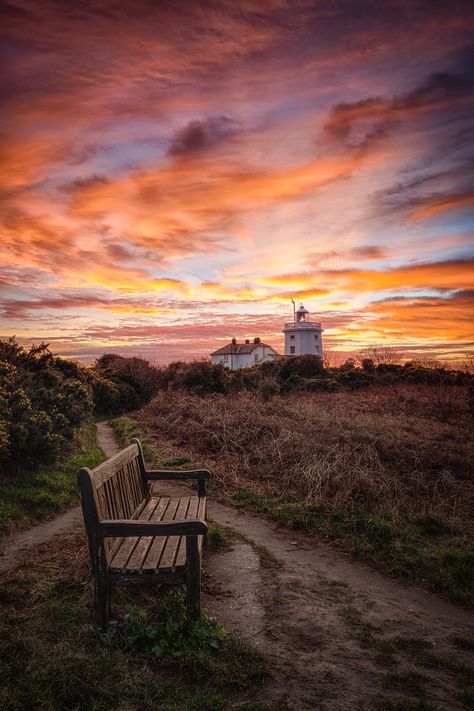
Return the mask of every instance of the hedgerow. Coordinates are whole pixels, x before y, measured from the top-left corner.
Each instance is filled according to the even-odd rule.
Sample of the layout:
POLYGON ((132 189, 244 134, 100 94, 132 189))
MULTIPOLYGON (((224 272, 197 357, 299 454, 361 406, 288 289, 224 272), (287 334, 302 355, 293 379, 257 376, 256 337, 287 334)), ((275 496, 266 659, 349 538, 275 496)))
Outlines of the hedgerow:
POLYGON ((43 463, 52 463, 71 441, 78 427, 91 414, 93 406, 92 393, 83 370, 78 364, 54 356, 45 343, 25 350, 12 339, 0 341, 0 475, 7 478, 13 478, 19 470, 29 470, 43 463))

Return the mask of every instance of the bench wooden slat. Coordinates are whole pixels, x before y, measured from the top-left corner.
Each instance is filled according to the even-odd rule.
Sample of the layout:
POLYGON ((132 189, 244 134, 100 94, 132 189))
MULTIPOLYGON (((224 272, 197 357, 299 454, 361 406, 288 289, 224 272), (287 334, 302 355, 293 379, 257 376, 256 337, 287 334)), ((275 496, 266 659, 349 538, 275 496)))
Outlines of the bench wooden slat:
MULTIPOLYGON (((141 571, 148 552, 151 545, 154 540, 154 536, 141 536, 127 564, 127 572, 132 573, 137 573, 141 571)), ((157 504, 149 520, 158 521, 162 520, 170 503, 170 499, 167 497, 163 497, 159 499, 153 499, 157 504)))
MULTIPOLYGON (((159 562, 167 540, 167 537, 155 537, 149 549, 145 559, 142 565, 142 573, 154 573, 157 571, 159 562)), ((170 499, 169 504, 161 520, 165 521, 174 520, 180 501, 179 497, 174 497, 170 499)))
MULTIPOLYGON (((174 565, 175 569, 184 568, 186 561, 186 537, 181 535, 174 565)), ((186 519, 194 519, 198 518, 198 513, 199 501, 198 497, 193 497, 190 498, 189 506, 186 515, 186 519)))
POLYGON ((138 449, 136 444, 132 444, 111 457, 94 469, 94 473, 93 482, 96 488, 100 487, 105 481, 116 474, 117 470, 121 468, 129 462, 138 456, 138 449))
MULTIPOLYGON (((129 559, 132 555, 136 546, 140 539, 139 537, 121 539, 120 545, 110 563, 109 569, 113 572, 125 572, 129 559)), ((142 510, 138 518, 141 520, 150 520, 153 516, 155 510, 159 502, 159 499, 150 499, 142 510)))
MULTIPOLYGON (((158 572, 169 572, 173 570, 176 557, 181 538, 181 536, 168 536, 162 555, 159 562, 158 572)), ((175 519, 180 520, 186 519, 186 516, 190 501, 190 497, 180 497, 178 508, 176 512, 175 519)))

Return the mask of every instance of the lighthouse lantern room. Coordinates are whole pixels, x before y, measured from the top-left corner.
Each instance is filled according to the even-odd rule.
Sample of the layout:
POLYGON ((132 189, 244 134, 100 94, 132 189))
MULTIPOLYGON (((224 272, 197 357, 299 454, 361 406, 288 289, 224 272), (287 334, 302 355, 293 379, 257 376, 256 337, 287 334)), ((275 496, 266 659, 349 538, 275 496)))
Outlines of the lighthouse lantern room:
POLYGON ((293 322, 285 323, 283 331, 285 338, 285 356, 302 355, 309 354, 316 355, 322 358, 323 354, 322 341, 322 334, 323 330, 320 322, 309 321, 309 313, 301 303, 299 309, 294 311, 294 317, 293 322))

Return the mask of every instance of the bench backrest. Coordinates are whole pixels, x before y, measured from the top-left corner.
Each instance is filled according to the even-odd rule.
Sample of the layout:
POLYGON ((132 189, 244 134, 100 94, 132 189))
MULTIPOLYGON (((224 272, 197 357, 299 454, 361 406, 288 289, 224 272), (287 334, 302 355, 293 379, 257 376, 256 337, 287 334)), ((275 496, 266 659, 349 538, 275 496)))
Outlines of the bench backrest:
POLYGON ((93 469, 83 468, 77 473, 86 530, 92 555, 94 549, 96 556, 100 546, 108 559, 113 542, 109 538, 104 543, 98 539, 97 532, 99 522, 103 520, 135 518, 143 507, 150 496, 141 446, 138 440, 132 440, 132 444, 111 457, 93 469))

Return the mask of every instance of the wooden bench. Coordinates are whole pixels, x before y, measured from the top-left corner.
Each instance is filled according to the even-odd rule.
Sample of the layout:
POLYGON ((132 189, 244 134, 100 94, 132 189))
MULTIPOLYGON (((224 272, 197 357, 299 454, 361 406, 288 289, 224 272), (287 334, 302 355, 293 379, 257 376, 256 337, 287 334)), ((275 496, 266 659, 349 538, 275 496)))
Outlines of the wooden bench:
POLYGON ((192 621, 200 618, 200 587, 202 550, 207 530, 205 481, 211 476, 207 470, 183 471, 151 471, 146 469, 140 441, 133 438, 132 444, 92 470, 82 467, 78 473, 81 502, 88 541, 94 587, 94 609, 98 624, 106 629, 109 622, 112 586, 117 582, 146 581, 162 584, 186 582, 188 615, 192 621), (152 481, 196 479, 198 483, 198 495, 179 497, 158 496, 152 492, 152 481))

